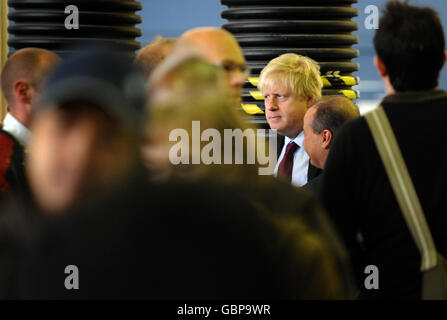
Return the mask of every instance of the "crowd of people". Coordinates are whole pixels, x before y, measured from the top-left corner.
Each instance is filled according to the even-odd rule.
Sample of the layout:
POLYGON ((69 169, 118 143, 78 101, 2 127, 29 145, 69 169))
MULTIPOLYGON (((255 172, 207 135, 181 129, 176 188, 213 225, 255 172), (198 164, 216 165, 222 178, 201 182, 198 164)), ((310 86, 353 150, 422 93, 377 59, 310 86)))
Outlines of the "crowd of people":
MULTIPOLYGON (((260 73, 258 87, 264 98, 266 122, 278 135, 273 135, 277 148, 264 150, 279 155, 272 175, 259 175, 258 139, 241 138, 247 151, 243 164, 237 162, 238 146, 216 141, 228 132, 253 132, 258 128, 244 118, 240 109, 242 91, 249 73, 241 48, 231 33, 219 28, 203 27, 189 30, 176 39, 157 39, 139 51, 135 58, 111 48, 90 48, 62 58, 45 49, 28 48, 15 51, 1 71, 1 88, 9 107, 0 132, 0 297, 12 299, 114 299, 118 298, 179 299, 420 299, 422 295, 421 255, 407 226, 367 124, 352 101, 343 96, 322 96, 323 84, 317 61, 289 52, 270 61, 260 73), (78 271, 78 288, 66 288, 66 266, 75 266, 78 271), (367 266, 376 266, 379 285, 370 286, 365 284, 367 266), (226 161, 198 161, 206 150, 209 160, 224 154, 226 161), (196 142, 194 123, 200 123, 201 134, 196 142)), ((427 172, 430 164, 441 157, 445 132, 441 124, 447 108, 447 92, 437 89, 439 74, 447 58, 444 33, 436 11, 391 0, 384 9, 374 41, 377 56, 374 61, 388 91, 380 106, 388 115, 419 197, 438 251, 447 256, 447 239, 442 230, 447 224, 444 190, 447 178, 441 163, 434 173, 427 172)))

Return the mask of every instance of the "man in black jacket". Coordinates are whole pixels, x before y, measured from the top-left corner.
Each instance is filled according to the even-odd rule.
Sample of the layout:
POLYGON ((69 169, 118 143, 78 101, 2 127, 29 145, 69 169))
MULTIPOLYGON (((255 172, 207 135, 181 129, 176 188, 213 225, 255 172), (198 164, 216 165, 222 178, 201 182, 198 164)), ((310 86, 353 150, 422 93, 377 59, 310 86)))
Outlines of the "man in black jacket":
MULTIPOLYGON (((436 89, 440 71, 446 60, 444 33, 438 15, 432 10, 393 1, 387 4, 374 39, 376 53, 375 64, 386 86, 387 94, 381 104, 389 119, 410 174, 437 247, 441 254, 447 255, 447 237, 445 231, 447 224, 447 199, 445 195, 447 176, 447 168, 443 162, 439 161, 447 134, 444 128, 447 115, 447 92, 436 89), (432 172, 427 165, 436 164, 436 169, 432 172)), ((421 299, 421 256, 411 236, 388 179, 365 119, 361 117, 346 124, 338 133, 326 163, 323 185, 323 196, 325 204, 351 254, 362 298, 377 299, 421 299)))

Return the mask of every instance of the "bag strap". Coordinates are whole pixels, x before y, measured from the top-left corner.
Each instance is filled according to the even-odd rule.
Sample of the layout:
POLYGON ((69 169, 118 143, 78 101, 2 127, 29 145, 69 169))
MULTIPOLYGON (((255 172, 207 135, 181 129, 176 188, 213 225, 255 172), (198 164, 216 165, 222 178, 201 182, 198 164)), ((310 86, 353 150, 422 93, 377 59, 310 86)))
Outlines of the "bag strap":
POLYGON ((381 105, 378 108, 366 114, 365 117, 374 139, 375 143, 380 155, 396 197, 407 224, 421 254, 422 260, 421 270, 426 271, 436 266, 437 262, 437 254, 433 239, 424 215, 421 205, 400 150, 395 136, 385 112, 381 105))

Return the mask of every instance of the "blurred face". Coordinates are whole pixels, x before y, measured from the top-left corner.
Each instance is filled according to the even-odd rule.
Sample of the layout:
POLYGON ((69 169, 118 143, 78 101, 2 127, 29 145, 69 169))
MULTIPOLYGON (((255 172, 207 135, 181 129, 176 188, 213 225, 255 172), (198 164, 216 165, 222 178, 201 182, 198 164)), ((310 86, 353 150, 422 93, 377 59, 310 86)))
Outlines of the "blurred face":
POLYGON ((288 88, 283 86, 280 81, 273 81, 270 85, 264 86, 261 90, 265 100, 265 112, 267 121, 271 129, 276 129, 281 134, 293 139, 303 130, 303 119, 310 102, 294 93, 288 88))
POLYGON ((207 62, 220 66, 225 70, 229 94, 230 97, 233 103, 239 105, 241 101, 242 88, 245 82, 247 75, 245 71, 246 69, 246 63, 239 46, 235 39, 229 34, 221 30, 208 30, 204 31, 197 31, 186 36, 187 39, 192 41, 196 48, 207 62))
POLYGON ((32 192, 37 203, 40 207, 49 212, 54 212, 62 210, 68 207, 81 197, 91 191, 91 187, 105 187, 125 170, 129 163, 130 151, 126 146, 126 142, 115 131, 119 131, 101 111, 80 107, 78 112, 69 112, 54 108, 44 111, 35 118, 32 124, 33 135, 30 143, 27 162, 27 168, 32 192))
POLYGON ((316 110, 313 106, 306 113, 304 117, 303 129, 304 135, 303 146, 310 158, 312 165, 319 168, 323 168, 327 153, 325 147, 323 133, 315 133, 311 126, 316 110))

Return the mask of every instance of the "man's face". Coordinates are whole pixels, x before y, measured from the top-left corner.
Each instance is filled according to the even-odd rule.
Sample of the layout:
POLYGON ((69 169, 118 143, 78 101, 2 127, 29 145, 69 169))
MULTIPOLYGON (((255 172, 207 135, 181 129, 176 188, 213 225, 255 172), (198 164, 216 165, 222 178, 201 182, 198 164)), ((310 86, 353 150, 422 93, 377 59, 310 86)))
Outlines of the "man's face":
POLYGON ((293 139, 303 130, 303 119, 309 104, 308 100, 301 97, 294 93, 288 88, 283 86, 280 81, 274 81, 268 86, 263 86, 262 91, 265 101, 265 112, 267 121, 271 129, 276 129, 281 134, 293 139))
POLYGON ((304 135, 303 146, 310 158, 311 164, 319 168, 323 168, 324 166, 325 157, 324 156, 325 150, 323 146, 323 138, 321 133, 315 133, 311 126, 316 111, 316 107, 311 107, 306 113, 304 117, 303 129, 304 135))
POLYGON ((225 70, 229 94, 234 103, 238 105, 241 103, 242 88, 246 79, 246 75, 244 71, 246 68, 246 63, 241 50, 238 44, 234 38, 221 30, 198 32, 190 37, 196 48, 204 59, 209 63, 221 66, 225 70))
POLYGON ((77 113, 69 112, 55 108, 44 111, 36 117, 32 124, 33 135, 30 143, 27 167, 32 191, 37 203, 44 209, 51 212, 63 210, 71 205, 87 192, 92 186, 96 187, 101 186, 106 187, 111 178, 121 172, 126 164, 126 149, 125 144, 112 130, 119 130, 109 122, 100 111, 84 109, 77 113))

